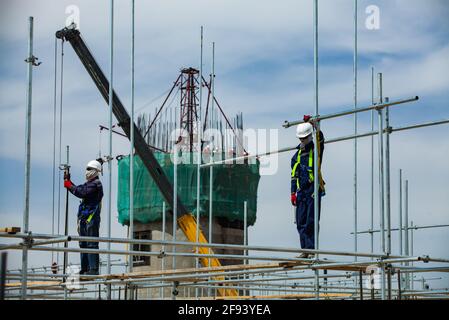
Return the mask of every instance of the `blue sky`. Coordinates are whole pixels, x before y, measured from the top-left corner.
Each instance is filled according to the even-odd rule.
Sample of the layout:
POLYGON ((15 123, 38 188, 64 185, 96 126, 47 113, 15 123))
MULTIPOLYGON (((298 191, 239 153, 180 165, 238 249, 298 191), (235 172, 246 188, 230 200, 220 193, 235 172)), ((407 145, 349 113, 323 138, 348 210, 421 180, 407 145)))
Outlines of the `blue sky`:
MULTIPOLYGON (((312 1, 223 1, 136 1, 136 109, 170 88, 181 67, 199 65, 199 31, 202 24, 205 29, 205 73, 210 71, 212 41, 216 41, 216 94, 228 115, 243 111, 246 128, 279 128, 279 147, 295 145, 294 129, 281 129, 282 122, 313 112, 313 50, 312 1)), ((27 16, 35 16, 35 55, 44 63, 34 70, 33 116, 32 123, 31 224, 33 232, 50 232, 52 207, 53 75, 54 32, 63 26, 66 19, 65 8, 72 3, 80 8, 81 33, 105 72, 109 67, 108 1, 41 1, 7 0, 0 3, 0 179, 0 225, 21 225, 23 206, 24 128, 26 80, 27 16)), ((391 0, 359 0, 359 104, 368 105, 371 99, 371 65, 384 74, 384 94, 392 99, 420 96, 419 102, 391 110, 391 125, 396 126, 449 118, 449 3, 444 0, 391 0), (380 30, 365 29, 365 8, 373 4, 380 8, 380 30)), ((397 224, 397 173, 400 167, 410 182, 410 215, 417 225, 448 223, 449 196, 447 159, 449 155, 448 126, 392 134, 392 202, 393 226, 397 224)), ((320 114, 352 108, 353 33, 352 0, 320 0, 320 114)), ((74 181, 80 183, 85 163, 98 154, 98 124, 107 124, 107 110, 104 102, 71 48, 66 44, 62 146, 70 145, 74 181)), ((323 201, 321 248, 352 250, 352 141, 327 146, 323 167, 328 194, 323 201)), ((299 247, 289 199, 289 154, 279 156, 279 172, 273 176, 262 177, 259 190, 258 221, 250 230, 250 244, 299 247)), ((126 107, 130 105, 130 1, 116 1, 115 56, 115 88, 126 107)), ((359 229, 369 228, 369 186, 370 140, 365 138, 359 141, 359 229)), ((448 229, 416 232, 415 253, 447 257, 448 229)), ((350 134, 353 130, 353 117, 324 122, 322 128, 328 138, 350 134)), ((115 219, 116 171, 113 173, 113 235, 125 237, 126 231, 115 219)), ((114 136, 113 154, 127 153, 129 148, 125 140, 114 136)), ((370 114, 360 115, 359 130, 363 132, 370 129, 370 114)), ((75 233, 76 200, 72 198, 70 232, 75 233)), ((45 254, 34 254, 35 265, 49 264, 49 257, 45 254)), ((361 236, 360 250, 369 251, 368 236, 361 236)), ((18 268, 20 259, 14 253, 11 262, 18 268)), ((149 112, 161 103, 159 99, 144 111, 149 112)), ((446 277, 438 286, 449 287, 449 281, 446 277)), ((107 146, 105 134, 102 138, 103 153, 107 146)), ((107 234, 104 224, 101 233, 107 234)))

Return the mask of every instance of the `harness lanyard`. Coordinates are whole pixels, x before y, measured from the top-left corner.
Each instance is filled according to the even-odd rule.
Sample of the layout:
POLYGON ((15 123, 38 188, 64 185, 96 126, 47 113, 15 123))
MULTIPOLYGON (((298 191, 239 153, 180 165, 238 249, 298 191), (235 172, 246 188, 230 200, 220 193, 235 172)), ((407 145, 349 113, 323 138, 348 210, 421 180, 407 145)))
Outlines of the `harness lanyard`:
POLYGON ((323 192, 325 192, 325 186, 324 188, 325 183, 322 177, 321 168, 321 156, 320 139, 319 132, 316 132, 316 138, 318 150, 318 158, 317 165, 318 163, 318 168, 319 184, 322 191, 323 192))
POLYGON ((95 209, 95 211, 91 214, 89 216, 87 220, 86 220, 88 224, 92 219, 95 214, 96 214, 98 209, 101 208, 101 203, 99 203, 95 209))

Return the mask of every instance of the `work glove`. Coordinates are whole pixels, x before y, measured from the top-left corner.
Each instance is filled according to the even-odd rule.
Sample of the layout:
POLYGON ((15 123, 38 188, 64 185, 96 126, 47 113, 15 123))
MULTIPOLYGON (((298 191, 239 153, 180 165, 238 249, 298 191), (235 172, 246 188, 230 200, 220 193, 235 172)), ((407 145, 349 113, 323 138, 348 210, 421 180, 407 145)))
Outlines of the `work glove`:
POLYGON ((71 178, 70 173, 65 171, 64 172, 64 182, 66 180, 70 180, 71 178))
POLYGON ((291 202, 293 206, 296 206, 297 196, 296 197, 296 192, 292 193, 291 194, 291 202))
POLYGON ((69 180, 65 180, 64 183, 64 187, 68 189, 70 189, 73 185, 73 183, 69 180))
POLYGON ((303 120, 305 123, 309 123, 312 124, 313 127, 316 128, 316 122, 317 122, 314 118, 313 120, 311 115, 305 115, 303 116, 303 120))

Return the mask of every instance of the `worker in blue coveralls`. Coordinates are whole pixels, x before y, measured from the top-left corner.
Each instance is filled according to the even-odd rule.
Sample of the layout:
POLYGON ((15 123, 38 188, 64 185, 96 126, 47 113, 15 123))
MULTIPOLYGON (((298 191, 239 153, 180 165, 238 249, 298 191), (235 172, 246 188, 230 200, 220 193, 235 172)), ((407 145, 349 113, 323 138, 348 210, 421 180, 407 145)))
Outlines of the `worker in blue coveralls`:
MULTIPOLYGON (((291 159, 291 204, 296 207, 296 223, 302 249, 315 249, 314 218, 314 147, 313 137, 314 125, 310 120, 311 116, 304 116, 304 123, 298 125, 296 135, 300 139, 300 143, 297 147, 297 151, 291 159)), ((324 149, 324 134, 319 130, 318 147, 319 190, 318 195, 318 216, 320 216, 321 202, 321 198, 324 194, 324 182, 321 177, 321 170, 320 170, 324 149)), ((299 258, 311 258, 315 255, 308 253, 302 253, 299 258)))
MULTIPOLYGON (((75 196, 82 199, 79 206, 77 218, 78 226, 78 232, 80 236, 95 237, 99 237, 100 218, 101 206, 101 201, 103 197, 103 187, 98 175, 102 172, 102 158, 88 162, 85 173, 86 183, 77 186, 71 181, 69 172, 64 174, 64 187, 68 189, 75 196)), ((95 275, 99 275, 99 254, 95 253, 81 253, 81 267, 80 274, 95 275)), ((79 241, 80 248, 97 249, 99 248, 98 242, 79 241)))

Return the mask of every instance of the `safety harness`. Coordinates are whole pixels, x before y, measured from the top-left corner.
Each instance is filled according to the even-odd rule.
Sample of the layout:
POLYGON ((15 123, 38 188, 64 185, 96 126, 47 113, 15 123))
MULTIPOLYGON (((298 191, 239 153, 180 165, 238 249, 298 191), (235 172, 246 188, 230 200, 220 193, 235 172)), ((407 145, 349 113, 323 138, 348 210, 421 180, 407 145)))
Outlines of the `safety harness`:
MULTIPOLYGON (((83 200, 81 203, 79 212, 81 213, 81 217, 83 218, 87 217, 86 222, 89 223, 93 218, 97 212, 101 212, 101 201, 96 205, 94 206, 86 205, 83 200)), ((100 188, 100 184, 98 180, 97 181, 96 179, 95 184, 98 190, 99 186, 100 188)))
MULTIPOLYGON (((320 189, 324 194, 325 190, 325 186, 324 188, 325 183, 322 177, 321 170, 320 160, 321 158, 320 141, 318 133, 317 134, 316 138, 318 150, 318 172, 320 189)), ((300 166, 301 160, 302 149, 299 149, 296 161, 292 169, 291 176, 292 179, 296 178, 296 181, 297 189, 300 190, 299 178, 296 174, 296 171, 299 164, 300 166)), ((307 171, 308 171, 309 182, 311 183, 314 181, 313 162, 313 150, 312 148, 309 152, 307 171)))
POLYGON ((87 217, 86 222, 89 223, 91 223, 90 222, 96 213, 101 211, 101 203, 95 206, 88 206, 83 203, 82 203, 80 208, 81 218, 87 217))

